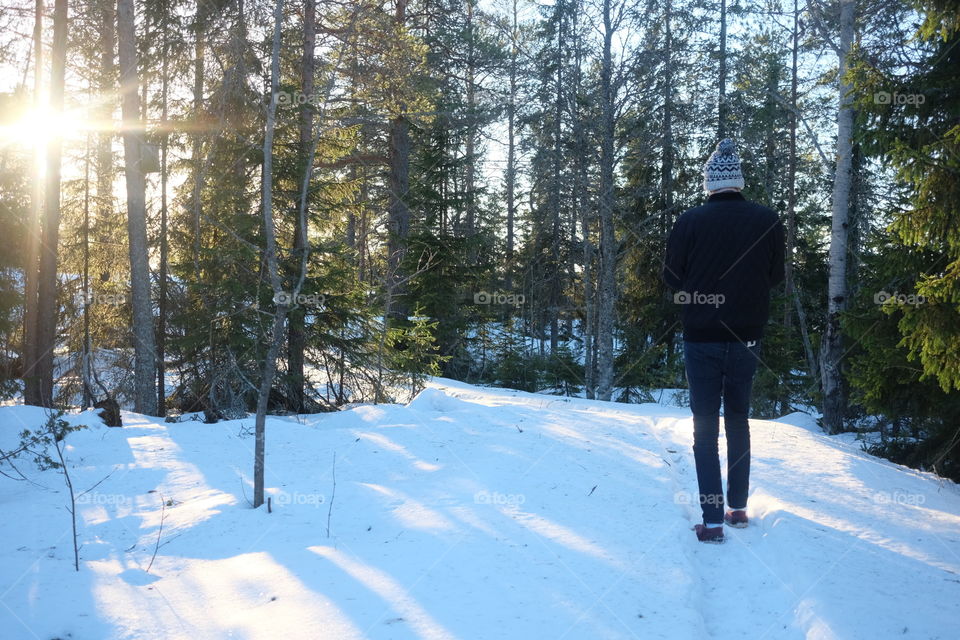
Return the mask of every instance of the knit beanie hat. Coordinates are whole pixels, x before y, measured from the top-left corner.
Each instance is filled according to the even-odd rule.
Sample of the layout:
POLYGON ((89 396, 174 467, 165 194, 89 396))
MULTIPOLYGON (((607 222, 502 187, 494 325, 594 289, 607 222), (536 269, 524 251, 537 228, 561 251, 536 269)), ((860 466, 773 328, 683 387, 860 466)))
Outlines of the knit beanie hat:
POLYGON ((732 139, 726 138, 719 142, 705 165, 703 170, 704 180, 704 187, 706 191, 712 191, 724 188, 735 187, 742 189, 744 185, 740 160, 736 152, 736 146, 732 139))

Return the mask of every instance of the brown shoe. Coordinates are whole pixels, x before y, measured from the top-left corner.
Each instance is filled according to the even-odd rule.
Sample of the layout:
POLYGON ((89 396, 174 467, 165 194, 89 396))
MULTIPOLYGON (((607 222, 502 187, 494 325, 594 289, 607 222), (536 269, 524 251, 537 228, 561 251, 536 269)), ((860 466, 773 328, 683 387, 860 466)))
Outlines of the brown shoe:
POLYGON ((745 510, 734 510, 726 513, 723 520, 730 526, 737 528, 746 528, 748 525, 748 518, 745 510))
POLYGON ((708 527, 703 524, 697 524, 694 528, 699 541, 703 542, 716 544, 723 543, 725 540, 722 526, 708 527))

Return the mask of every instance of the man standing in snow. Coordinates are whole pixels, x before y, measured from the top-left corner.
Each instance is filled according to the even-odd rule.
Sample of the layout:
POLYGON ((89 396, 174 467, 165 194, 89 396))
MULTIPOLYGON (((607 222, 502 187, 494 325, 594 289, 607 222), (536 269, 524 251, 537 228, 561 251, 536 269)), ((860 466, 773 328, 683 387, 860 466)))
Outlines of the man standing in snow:
POLYGON ((673 302, 682 305, 684 357, 694 429, 694 451, 703 521, 694 528, 700 542, 723 542, 723 522, 736 527, 747 527, 746 509, 749 484, 750 444, 748 417, 752 383, 759 359, 761 337, 769 314, 769 291, 784 278, 784 229, 775 211, 745 199, 741 193, 744 183, 735 144, 728 138, 718 143, 703 170, 707 203, 684 212, 677 220, 668 241, 663 270, 664 283, 676 291, 673 302), (731 511, 725 513, 718 445, 721 398, 723 403, 727 451, 727 505, 731 511))

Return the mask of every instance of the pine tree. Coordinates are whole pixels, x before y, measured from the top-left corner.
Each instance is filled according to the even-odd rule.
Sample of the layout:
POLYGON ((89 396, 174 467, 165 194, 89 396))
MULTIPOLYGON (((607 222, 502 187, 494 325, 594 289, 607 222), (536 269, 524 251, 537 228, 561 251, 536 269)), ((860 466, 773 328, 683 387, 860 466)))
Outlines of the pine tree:
MULTIPOLYGON (((905 38, 861 53, 855 71, 864 153, 881 159, 890 170, 898 197, 880 219, 890 224, 870 239, 872 255, 862 272, 866 278, 857 308, 849 312, 846 322, 863 346, 854 359, 852 374, 856 394, 867 410, 882 413, 889 438, 880 451, 904 462, 928 467, 956 478, 960 470, 957 394, 960 384, 960 225, 955 204, 960 198, 960 160, 960 81, 955 71, 960 61, 960 4, 951 2, 920 2, 922 22, 917 34, 918 47, 905 38), (915 441, 907 443, 898 436, 911 436, 915 441), (913 62, 903 74, 905 58, 913 62)), ((901 7, 883 5, 877 10, 881 15, 902 11, 901 7)))

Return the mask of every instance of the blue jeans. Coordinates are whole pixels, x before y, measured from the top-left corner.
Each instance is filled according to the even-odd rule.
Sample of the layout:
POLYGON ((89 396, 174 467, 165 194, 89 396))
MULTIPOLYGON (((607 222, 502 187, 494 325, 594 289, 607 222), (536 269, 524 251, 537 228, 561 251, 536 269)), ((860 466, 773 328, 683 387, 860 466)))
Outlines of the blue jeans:
POLYGON ((720 405, 723 400, 727 453, 728 503, 731 509, 745 509, 749 490, 750 440, 748 417, 753 378, 759 361, 760 340, 747 342, 684 342, 684 357, 694 428, 694 455, 699 487, 699 497, 705 524, 723 523, 724 501, 718 446, 720 405))

